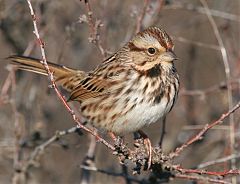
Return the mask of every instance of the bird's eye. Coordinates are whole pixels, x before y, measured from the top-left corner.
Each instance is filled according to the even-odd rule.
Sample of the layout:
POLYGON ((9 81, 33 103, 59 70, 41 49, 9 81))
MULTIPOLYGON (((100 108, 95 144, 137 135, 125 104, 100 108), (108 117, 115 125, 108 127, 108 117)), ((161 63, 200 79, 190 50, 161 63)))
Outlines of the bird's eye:
POLYGON ((156 50, 156 49, 151 47, 149 48, 148 49, 148 53, 151 55, 155 54, 156 50))

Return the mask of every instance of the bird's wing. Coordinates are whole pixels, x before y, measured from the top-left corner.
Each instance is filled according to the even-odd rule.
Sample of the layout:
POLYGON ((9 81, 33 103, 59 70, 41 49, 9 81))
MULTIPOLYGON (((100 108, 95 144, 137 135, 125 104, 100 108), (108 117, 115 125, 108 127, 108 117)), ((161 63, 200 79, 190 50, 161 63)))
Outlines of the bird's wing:
POLYGON ((88 73, 88 76, 83 79, 73 90, 69 99, 70 100, 82 101, 86 100, 90 98, 95 98, 104 95, 112 93, 116 89, 115 87, 122 79, 122 73, 124 73, 124 66, 120 65, 122 64, 117 62, 116 61, 112 56, 106 61, 101 64, 93 71, 88 73))
POLYGON ((88 76, 81 81, 79 85, 75 86, 75 87, 71 93, 69 100, 73 100, 82 102, 90 98, 95 98, 102 95, 107 93, 108 91, 109 86, 111 82, 110 81, 99 77, 93 76, 88 76))

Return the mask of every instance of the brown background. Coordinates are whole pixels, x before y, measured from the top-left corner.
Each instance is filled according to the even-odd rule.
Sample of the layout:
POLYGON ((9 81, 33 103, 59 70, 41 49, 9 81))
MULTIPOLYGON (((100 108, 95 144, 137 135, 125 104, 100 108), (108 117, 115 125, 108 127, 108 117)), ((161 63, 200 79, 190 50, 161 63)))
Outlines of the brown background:
MULTIPOLYGON (((175 64, 180 75, 181 85, 181 90, 177 103, 167 118, 167 133, 164 139, 164 152, 168 152, 188 139, 192 135, 204 124, 215 120, 228 110, 227 89, 218 90, 206 95, 191 96, 185 95, 183 90, 203 90, 226 81, 225 72, 221 52, 217 49, 209 48, 210 44, 218 48, 216 37, 205 13, 201 3, 197 0, 168 0, 158 14, 154 9, 157 0, 151 2, 153 9, 149 8, 143 22, 143 28, 152 25, 163 28, 174 38, 176 55, 180 58, 175 64), (189 41, 183 43, 182 38, 189 41)), ((75 124, 69 114, 57 98, 53 90, 48 88, 49 81, 44 77, 24 72, 16 72, 16 90, 10 91, 0 99, 0 183, 12 183, 16 165, 13 160, 16 155, 17 143, 27 142, 28 146, 21 149, 21 160, 26 159, 36 146, 51 137, 58 130, 63 130, 71 127, 75 124), (37 133, 41 136, 41 140, 33 141, 37 133)), ((49 61, 88 71, 97 66, 102 60, 102 55, 96 46, 88 42, 89 32, 89 27, 86 23, 78 24, 78 18, 87 12, 83 2, 63 0, 59 1, 42 1, 32 1, 37 14, 39 28, 46 45, 47 57, 49 61)), ((79 183, 81 174, 80 166, 87 151, 90 138, 85 132, 84 135, 69 134, 47 148, 41 157, 39 167, 32 167, 28 174, 28 183, 79 183), (63 145, 67 145, 67 149, 63 149, 63 145)), ((4 58, 12 54, 21 54, 30 51, 27 55, 40 58, 40 53, 34 37, 32 23, 26 1, 7 0, 0 0, 0 89, 2 88, 8 75, 4 58)), ((101 20, 103 25, 100 30, 100 36, 104 49, 110 52, 114 52, 130 39, 135 32, 137 20, 143 6, 143 1, 137 0, 128 1, 124 0, 113 1, 109 0, 91 0, 94 17, 101 20)), ((231 80, 239 80, 240 68, 240 3, 236 0, 208 0, 208 4, 211 9, 220 13, 214 17, 227 51, 231 73, 231 80), (236 16, 231 18, 230 14, 236 16)), ((212 160, 229 155, 229 128, 227 119, 220 127, 209 131, 202 141, 190 147, 177 159, 185 168, 194 167, 205 161, 212 160)), ((98 143, 96 154, 96 167, 120 173, 121 168, 116 157, 102 145, 98 143)), ((96 172, 91 172, 91 183, 124 183, 123 178, 104 175, 96 172)), ((144 129, 154 144, 159 141, 161 126, 161 121, 144 129)), ((239 112, 235 112, 234 117, 236 128, 236 140, 235 150, 239 151, 240 130, 239 125, 239 112)), ((239 85, 235 83, 233 87, 233 100, 234 104, 240 99, 239 92, 239 85)), ((228 169, 228 162, 207 169, 212 170, 219 170, 228 169)), ((182 180, 175 180, 171 183, 187 183, 182 180)), ((126 141, 132 141, 132 135, 127 135, 126 141)), ((148 175, 148 171, 144 175, 148 175)))

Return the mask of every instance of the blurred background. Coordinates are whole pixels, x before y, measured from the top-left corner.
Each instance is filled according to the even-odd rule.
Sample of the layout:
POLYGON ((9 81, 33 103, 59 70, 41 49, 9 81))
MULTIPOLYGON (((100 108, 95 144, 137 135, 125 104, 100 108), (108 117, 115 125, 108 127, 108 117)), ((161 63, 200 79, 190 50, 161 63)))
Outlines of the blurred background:
MULTIPOLYGON (((115 52, 128 41, 136 32, 150 26, 155 26, 165 29, 173 38, 175 45, 175 52, 180 59, 175 63, 180 76, 181 88, 177 103, 167 117, 166 132, 163 143, 163 150, 166 154, 186 141, 206 124, 218 119, 222 113, 227 112, 231 104, 236 104, 240 99, 240 5, 240 0, 209 0, 205 1, 195 0, 119 0, 115 1, 107 0, 89 0, 94 23, 98 24, 97 31, 97 44, 91 43, 95 36, 91 30, 91 25, 87 22, 88 8, 83 1, 69 1, 65 0, 57 1, 38 0, 32 2, 34 7, 41 36, 44 40, 47 57, 49 61, 88 71, 94 69, 104 58, 115 52), (221 38, 223 43, 222 51, 226 50, 227 58, 223 57, 221 50, 221 38), (217 41, 217 30, 221 36, 217 41), (103 47, 105 56, 100 52, 103 47), (206 5, 210 7, 206 14, 206 5), (216 26, 210 21, 212 17, 216 26)), ((27 2, 23 0, 0 0, 0 95, 0 183, 83 183, 83 172, 81 166, 88 150, 91 138, 85 131, 82 135, 73 132, 64 136, 50 144, 38 157, 38 162, 27 168, 26 175, 21 172, 36 147, 44 143, 58 131, 69 129, 75 125, 71 117, 57 97, 54 91, 49 88, 49 82, 46 77, 22 71, 10 72, 6 69, 7 61, 3 58, 16 54, 41 58, 38 45, 33 32, 32 22, 27 2)), ((231 155, 239 152, 240 142, 240 111, 235 111, 232 121, 228 119, 218 126, 210 130, 202 140, 186 149, 178 158, 176 162, 181 164, 185 168, 192 168, 197 167, 202 163, 231 155)), ((118 160, 103 144, 97 143, 95 154, 95 163, 97 168, 117 173, 121 173, 123 169, 118 160)), ((87 174, 89 183, 126 183, 125 178, 113 176, 92 171, 87 174)), ((159 141, 161 133, 162 122, 160 121, 144 129, 155 146, 159 141)), ((231 168, 230 160, 210 166, 204 169, 219 171, 231 168)), ((132 176, 131 164, 128 168, 128 174, 135 179, 148 178, 150 172, 145 172, 139 176, 132 176)), ((193 183, 189 181, 176 179, 166 183, 193 183)), ((133 135, 126 135, 125 142, 132 142, 133 135)), ((235 161, 235 167, 239 168, 239 154, 235 161)), ((236 180, 240 183, 239 176, 236 180)))

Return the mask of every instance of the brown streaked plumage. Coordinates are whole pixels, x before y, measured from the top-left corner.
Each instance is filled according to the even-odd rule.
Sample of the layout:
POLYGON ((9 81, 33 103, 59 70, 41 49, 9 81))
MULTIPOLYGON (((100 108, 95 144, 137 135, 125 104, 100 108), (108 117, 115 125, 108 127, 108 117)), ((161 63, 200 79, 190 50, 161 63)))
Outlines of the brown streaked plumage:
MULTIPOLYGON (((151 27, 139 33, 123 47, 112 56, 101 63, 95 70, 88 72, 73 69, 48 62, 50 69, 53 73, 57 84, 69 91, 70 95, 69 100, 79 101, 82 113, 85 118, 95 126, 118 134, 122 134, 139 130, 144 126, 152 123, 164 116, 171 110, 177 97, 179 86, 179 82, 178 75, 174 66, 173 61, 177 58, 173 52, 173 43, 171 39, 164 30, 155 27, 151 27)), ((19 56, 10 56, 9 58, 19 69, 47 75, 45 70, 39 60, 27 57, 19 56)))

